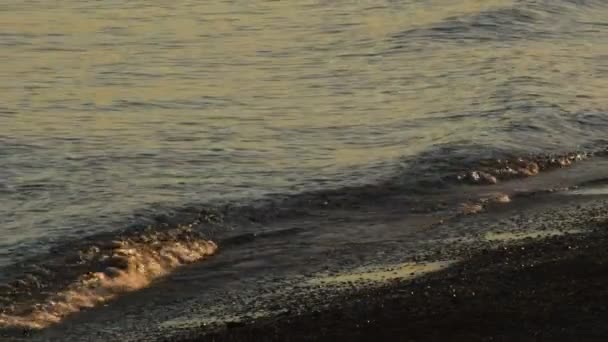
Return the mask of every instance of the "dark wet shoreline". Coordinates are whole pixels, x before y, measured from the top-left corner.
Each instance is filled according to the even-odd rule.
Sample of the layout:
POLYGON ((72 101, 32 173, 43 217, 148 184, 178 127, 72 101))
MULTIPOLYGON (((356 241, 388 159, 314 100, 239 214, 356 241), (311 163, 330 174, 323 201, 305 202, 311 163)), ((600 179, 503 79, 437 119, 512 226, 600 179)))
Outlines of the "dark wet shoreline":
MULTIPOLYGON (((431 196, 454 205, 465 200, 479 199, 483 210, 474 214, 450 211, 416 214, 408 212, 407 199, 390 195, 386 201, 359 206, 356 210, 339 209, 340 200, 326 197, 327 204, 320 207, 311 204, 305 214, 285 217, 278 215, 265 220, 264 216, 247 231, 235 230, 235 239, 220 240, 220 252, 209 260, 183 267, 142 289, 118 297, 110 302, 66 316, 63 321, 46 329, 28 331, 0 330, 2 337, 37 341, 68 340, 104 341, 112 339, 140 341, 272 340, 380 338, 394 340, 406 336, 414 340, 448 340, 460 321, 466 327, 486 326, 495 329, 481 332, 460 331, 479 335, 463 335, 462 340, 483 340, 483 333, 503 334, 504 319, 516 322, 546 313, 532 313, 522 318, 513 316, 513 312, 530 312, 528 303, 557 303, 573 288, 593 294, 596 289, 569 283, 589 280, 576 272, 603 262, 601 251, 605 245, 608 199, 600 181, 604 159, 590 159, 573 167, 489 186, 464 185, 457 190, 431 196), (410 282, 400 281, 373 287, 364 284, 332 286, 319 285, 318 280, 346 275, 368 267, 380 271, 392 270, 402 264, 452 260, 462 262, 410 282), (525 292, 544 281, 552 289, 543 298, 525 292), (507 193, 512 201, 483 202, 501 193, 507 193), (500 306, 484 307, 497 297, 504 298, 500 306), (566 287, 559 288, 559 274, 566 274, 566 287), (494 322, 478 321, 475 317, 494 318, 494 322), (512 310, 504 314, 496 309, 510 306, 512 310), (549 261, 551 270, 538 273, 549 261), (444 335, 426 337, 429 331, 444 335), (555 236, 545 240, 537 240, 543 236, 555 236), (508 295, 514 290, 518 297, 508 295)), ((561 324, 565 319, 554 321, 549 317, 521 336, 504 335, 510 339, 522 339, 552 324, 561 324)), ((205 212, 194 213, 207 224, 217 222, 210 218, 234 217, 205 212)), ((577 317, 586 317, 575 307, 564 309, 577 317)), ((573 297, 572 302, 585 304, 585 298, 573 297)), ((510 324, 514 333, 521 330, 515 322, 510 324)))
POLYGON ((213 333, 193 332, 166 341, 298 341, 302 340, 329 341, 341 340, 455 341, 602 341, 608 337, 608 327, 605 323, 608 317, 608 257, 605 252, 608 240, 608 222, 599 222, 592 233, 567 235, 538 240, 506 244, 490 250, 485 249, 472 254, 468 259, 449 268, 411 281, 394 281, 380 286, 349 290, 333 299, 326 309, 317 309, 324 305, 323 300, 312 297, 309 303, 301 303, 308 309, 297 314, 286 314, 245 322, 228 324, 222 329, 213 333))

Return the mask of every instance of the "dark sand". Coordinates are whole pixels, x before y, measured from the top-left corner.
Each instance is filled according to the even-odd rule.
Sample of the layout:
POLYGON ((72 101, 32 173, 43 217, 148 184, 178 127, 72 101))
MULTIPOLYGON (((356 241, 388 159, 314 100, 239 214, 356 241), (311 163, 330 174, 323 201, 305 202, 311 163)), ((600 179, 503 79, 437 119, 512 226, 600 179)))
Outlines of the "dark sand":
POLYGON ((171 339, 179 341, 297 341, 304 340, 327 341, 584 341, 608 341, 608 263, 606 223, 598 223, 591 233, 552 237, 541 240, 512 243, 488 250, 481 250, 448 268, 410 281, 393 281, 380 285, 348 290, 331 299, 331 303, 320 310, 324 300, 311 297, 305 311, 243 322, 229 324, 213 332, 196 331, 171 339))
POLYGON ((47 329, 27 331, 16 329, 0 330, 0 340, 63 341, 294 341, 298 340, 486 341, 608 341, 607 257, 605 251, 608 234, 608 189, 605 181, 561 191, 541 191, 556 183, 561 188, 570 186, 574 179, 581 183, 598 178, 596 170, 586 177, 587 168, 573 168, 546 175, 487 187, 462 188, 462 197, 475 199, 503 192, 510 194, 511 202, 484 203, 484 210, 474 214, 408 216, 398 209, 402 202, 391 200, 390 205, 368 206, 357 216, 351 211, 321 209, 313 215, 275 221, 267 230, 301 229, 290 240, 279 234, 236 246, 227 246, 215 257, 205 262, 185 267, 144 289, 120 297, 106 305, 82 311, 47 329), (398 265, 457 260, 446 268, 413 279, 387 280, 335 284, 327 279, 355 279, 353 272, 368 271, 358 279, 369 278, 379 271, 408 276, 411 269, 404 273, 398 265), (358 233, 351 242, 346 234, 332 235, 336 231, 358 233), (243 259, 244 252, 254 257, 243 259))

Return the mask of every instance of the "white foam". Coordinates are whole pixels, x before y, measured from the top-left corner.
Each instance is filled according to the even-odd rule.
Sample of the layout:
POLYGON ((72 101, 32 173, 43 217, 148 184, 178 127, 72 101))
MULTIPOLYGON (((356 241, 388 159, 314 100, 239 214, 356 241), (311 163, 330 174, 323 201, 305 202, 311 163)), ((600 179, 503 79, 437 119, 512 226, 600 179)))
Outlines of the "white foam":
POLYGON ((211 241, 191 239, 187 241, 157 241, 151 244, 140 242, 126 241, 118 248, 114 250, 113 258, 122 258, 125 264, 121 269, 114 267, 108 267, 105 272, 96 272, 81 276, 76 282, 52 296, 46 301, 10 314, 0 314, 0 326, 7 326, 40 329, 59 322, 69 315, 84 309, 94 307, 113 299, 120 294, 138 290, 148 286, 154 280, 167 274, 182 265, 198 261, 216 252, 218 246, 211 241))

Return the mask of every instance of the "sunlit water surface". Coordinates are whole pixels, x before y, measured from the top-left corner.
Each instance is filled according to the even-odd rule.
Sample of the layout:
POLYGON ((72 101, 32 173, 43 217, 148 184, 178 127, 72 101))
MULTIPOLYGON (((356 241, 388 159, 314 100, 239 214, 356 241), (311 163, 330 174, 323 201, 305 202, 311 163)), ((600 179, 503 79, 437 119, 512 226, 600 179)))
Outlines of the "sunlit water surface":
POLYGON ((219 199, 239 200, 276 192, 298 192, 374 181, 415 160, 418 154, 443 146, 463 146, 464 152, 483 156, 497 150, 545 153, 601 146, 608 127, 608 21, 608 4, 604 1, 422 0, 396 1, 103 1, 4 1, 0 12, 0 264, 34 253, 59 240, 121 228, 139 216, 190 203, 209 203, 219 199))

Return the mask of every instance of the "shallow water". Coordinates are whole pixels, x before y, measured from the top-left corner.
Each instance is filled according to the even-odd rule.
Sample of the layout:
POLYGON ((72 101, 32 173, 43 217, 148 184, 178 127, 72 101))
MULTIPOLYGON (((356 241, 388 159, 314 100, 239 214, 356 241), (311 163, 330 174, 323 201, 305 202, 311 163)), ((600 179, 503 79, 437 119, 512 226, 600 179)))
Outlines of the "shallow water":
POLYGON ((450 260, 448 261, 441 261, 429 263, 407 263, 392 265, 382 265, 387 269, 367 269, 355 270, 350 273, 341 274, 332 276, 320 277, 311 281, 315 285, 325 285, 339 283, 376 282, 384 282, 396 279, 411 279, 426 273, 438 271, 457 261, 450 260))
MULTIPOLYGON (((181 1, 65 1, 54 3, 8 0, 0 8, 0 268, 0 281, 16 261, 44 255, 51 246, 69 248, 71 241, 141 225, 161 223, 184 208, 215 206, 219 201, 237 206, 263 197, 278 201, 279 194, 295 194, 285 215, 329 202, 340 210, 330 214, 338 223, 342 217, 358 217, 372 228, 391 226, 383 214, 397 210, 389 200, 376 201, 381 209, 357 213, 361 202, 397 192, 406 205, 433 208, 443 200, 419 200, 415 193, 430 190, 425 180, 440 178, 472 161, 508 154, 545 154, 578 150, 596 151, 606 148, 608 69, 608 5, 605 1, 424 0, 395 1, 215 2, 181 1), (334 194, 313 193, 325 189, 337 189, 334 194)), ((286 234, 298 240, 301 226, 282 230, 279 224, 232 224, 228 236, 244 234, 286 234)), ((348 232, 348 243, 370 243, 381 238, 373 230, 360 227, 348 232)), ((334 231, 323 231, 326 237, 340 237, 347 229, 336 223, 334 231)), ((266 218, 265 213, 237 210, 228 214, 266 218)), ((298 244, 287 238, 282 244, 298 244)), ((314 229, 303 236, 320 233, 314 229)))

